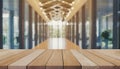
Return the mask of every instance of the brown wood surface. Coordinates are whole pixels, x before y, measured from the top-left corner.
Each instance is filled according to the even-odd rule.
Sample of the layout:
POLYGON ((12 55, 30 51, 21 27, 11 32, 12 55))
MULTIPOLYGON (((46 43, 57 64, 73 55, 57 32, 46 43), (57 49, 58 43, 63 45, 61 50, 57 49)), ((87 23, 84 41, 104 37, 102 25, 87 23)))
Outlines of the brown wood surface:
POLYGON ((27 50, 23 52, 21 52, 19 53, 11 56, 5 59, 0 61, 0 69, 8 69, 8 65, 13 63, 18 60, 26 56, 27 55, 28 55, 32 52, 34 51, 32 50, 27 50))
POLYGON ((46 69, 63 69, 63 57, 62 59, 63 55, 62 57, 62 51, 60 50, 56 50, 54 51, 53 52, 53 53, 51 57, 46 65, 46 69), (55 60, 56 60, 56 61, 55 62, 55 60))
POLYGON ((32 62, 28 65, 28 69, 46 69, 46 65, 48 61, 51 56, 53 51, 51 50, 47 50, 37 58, 32 62))
POLYGON ((69 50, 63 50, 63 58, 64 62, 63 60, 64 65, 64 69, 81 69, 81 66, 77 60, 72 54, 69 50))
POLYGON ((71 51, 76 58, 78 60, 82 67, 82 69, 97 69, 98 68, 97 64, 96 64, 92 61, 90 60, 81 53, 80 53, 76 50, 71 50, 71 51))
POLYGON ((79 50, 79 53, 80 51, 83 55, 84 53, 84 57, 85 56, 95 63, 99 66, 99 69, 115 69, 115 65, 105 60, 104 59, 97 56, 91 53, 86 50, 79 50))
POLYGON ((31 54, 26 56, 19 60, 13 63, 8 66, 8 69, 26 69, 26 66, 36 58, 43 52, 45 51, 43 50, 35 50, 35 51, 31 53, 31 54))
POLYGON ((0 50, 0 69, 120 69, 120 50, 86 50, 76 49, 64 50, 66 49, 62 50, 63 49, 59 50, 54 50, 40 49, 37 49, 33 50, 0 50))

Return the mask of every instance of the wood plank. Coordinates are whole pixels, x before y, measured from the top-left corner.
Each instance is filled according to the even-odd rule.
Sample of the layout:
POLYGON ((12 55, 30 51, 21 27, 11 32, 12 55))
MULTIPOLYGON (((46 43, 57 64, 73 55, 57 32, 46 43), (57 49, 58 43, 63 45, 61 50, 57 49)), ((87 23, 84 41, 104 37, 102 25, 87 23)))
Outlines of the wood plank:
POLYGON ((85 50, 79 50, 80 54, 81 53, 89 59, 95 63, 99 66, 99 69, 115 69, 114 65, 115 67, 115 65, 97 56, 88 52, 85 50))
POLYGON ((32 49, 48 49, 48 40, 45 40, 45 41, 41 43, 34 48, 32 49))
POLYGON ((120 50, 95 50, 93 51, 98 52, 106 55, 110 57, 115 58, 119 60, 120 60, 120 50))
POLYGON ((0 52, 0 60, 3 60, 9 57, 19 53, 24 51, 20 50, 22 51, 14 50, 9 50, 7 51, 8 50, 0 52))
POLYGON ((63 63, 62 54, 62 50, 54 50, 54 51, 51 57, 46 65, 46 69, 63 69, 63 63))
POLYGON ((64 65, 64 69, 82 69, 81 66, 77 60, 72 54, 69 50, 63 50, 63 55, 64 65))
POLYGON ((66 39, 66 49, 69 49, 67 50, 72 49, 80 49, 80 47, 72 42, 66 39))
POLYGON ((72 53, 76 58, 82 66, 82 69, 98 69, 98 68, 97 64, 96 64, 90 60, 82 54, 76 50, 71 50, 72 53))
POLYGON ((18 60, 28 55, 32 52, 34 51, 32 50, 28 50, 24 51, 20 53, 19 53, 16 55, 14 55, 5 59, 6 60, 1 60, 0 63, 0 69, 8 69, 8 67, 7 66, 11 64, 12 63, 13 63, 18 60))
POLYGON ((47 51, 41 50, 7 50, 2 52, 4 53, 0 52, 1 56, 0 54, 0 59, 3 58, 5 59, 1 60, 0 61, 0 69, 120 69, 120 60, 118 59, 119 57, 120 53, 119 54, 120 50, 78 50, 75 49, 71 50, 45 50, 47 51), (111 56, 115 56, 118 57, 118 58, 113 57, 111 56), (4 58, 5 57, 7 58, 4 58))
POLYGON ((8 50, 0 49, 0 52, 6 51, 8 50))
POLYGON ((48 61, 51 56, 53 51, 51 50, 47 50, 37 58, 32 62, 28 65, 28 69, 46 69, 46 65, 48 61))
POLYGON ((27 69, 27 65, 40 55, 43 51, 44 53, 44 50, 37 50, 35 51, 21 59, 13 63, 8 66, 8 69, 27 69))
POLYGON ((89 51, 89 52, 101 58, 102 58, 107 61, 117 66, 115 67, 118 69, 120 69, 120 60, 118 60, 114 58, 113 58, 101 53, 90 50, 89 51))

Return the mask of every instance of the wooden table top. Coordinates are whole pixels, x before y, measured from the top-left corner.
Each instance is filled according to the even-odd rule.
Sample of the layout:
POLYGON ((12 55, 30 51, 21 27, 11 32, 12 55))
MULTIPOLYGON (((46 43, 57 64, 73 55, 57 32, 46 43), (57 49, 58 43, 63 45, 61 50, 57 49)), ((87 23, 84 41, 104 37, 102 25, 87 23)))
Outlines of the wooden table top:
POLYGON ((73 49, 69 50, 48 50, 42 49, 39 49, 35 50, 0 50, 0 69, 120 69, 120 50, 77 50, 73 49))

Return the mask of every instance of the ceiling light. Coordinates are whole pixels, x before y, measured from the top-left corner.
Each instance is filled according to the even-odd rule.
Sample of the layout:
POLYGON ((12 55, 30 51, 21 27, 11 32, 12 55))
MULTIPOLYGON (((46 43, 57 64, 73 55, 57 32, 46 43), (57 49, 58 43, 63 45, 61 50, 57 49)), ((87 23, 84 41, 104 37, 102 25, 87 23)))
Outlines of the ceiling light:
POLYGON ((74 8, 75 7, 70 8, 73 10, 74 8))
POLYGON ((44 6, 43 5, 40 1, 39 4, 40 6, 44 6))
POLYGON ((47 13, 43 12, 44 15, 47 15, 45 14, 47 13))
POLYGON ((69 4, 72 6, 74 4, 69 4))
POLYGON ((40 7, 41 10, 44 10, 42 9, 44 8, 40 7))
POLYGON ((65 3, 65 1, 62 1, 62 3, 65 3))
POLYGON ((73 0, 72 5, 76 3, 74 2, 73 0))

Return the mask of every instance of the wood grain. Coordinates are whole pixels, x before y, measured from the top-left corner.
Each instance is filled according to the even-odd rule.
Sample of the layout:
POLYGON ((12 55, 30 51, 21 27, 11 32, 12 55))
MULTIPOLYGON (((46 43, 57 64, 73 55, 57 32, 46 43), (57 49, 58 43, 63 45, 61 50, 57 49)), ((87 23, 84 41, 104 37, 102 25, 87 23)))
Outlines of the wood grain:
POLYGON ((28 55, 17 61, 13 63, 8 66, 8 69, 26 69, 27 67, 26 66, 36 58, 43 52, 45 51, 43 50, 37 50, 28 55))
POLYGON ((96 64, 90 60, 82 54, 79 52, 75 50, 71 50, 71 51, 76 58, 82 66, 82 69, 98 69, 98 68, 97 64, 96 64))
POLYGON ((85 56, 95 63, 99 66, 99 69, 115 69, 115 65, 101 58, 100 58, 97 56, 88 52, 85 50, 79 50, 80 53, 84 54, 84 56, 85 56))
POLYGON ((89 52, 105 60, 115 65, 116 66, 118 66, 115 68, 120 69, 120 60, 118 60, 114 58, 113 58, 101 53, 90 50, 89 51, 89 52))
POLYGON ((120 58, 119 60, 120 54, 120 50, 88 50, 76 49, 56 50, 52 50, 40 49, 36 49, 34 50, 0 50, 1 51, 0 54, 0 69, 120 69, 120 58))
POLYGON ((47 64, 46 65, 46 69, 63 69, 63 61, 62 54, 62 50, 54 50, 52 55, 47 64))
POLYGON ((28 65, 28 69, 46 69, 46 65, 48 61, 51 56, 53 51, 51 50, 47 50, 37 58, 32 62, 28 65))
POLYGON ((13 50, 13 51, 10 50, 6 51, 8 50, 0 52, 0 60, 3 60, 9 57, 19 53, 23 51, 21 50, 22 51, 17 50, 13 50))
POLYGON ((26 50, 26 51, 19 53, 16 55, 11 56, 5 59, 6 60, 1 60, 0 63, 0 69, 8 69, 8 65, 9 65, 14 62, 28 55, 34 51, 32 50, 26 50))
POLYGON ((63 57, 64 65, 64 69, 81 69, 81 66, 77 60, 72 54, 69 50, 63 50, 63 57))
POLYGON ((98 52, 106 55, 110 57, 115 58, 119 60, 120 60, 120 50, 116 49, 118 50, 95 50, 95 52, 98 52))

